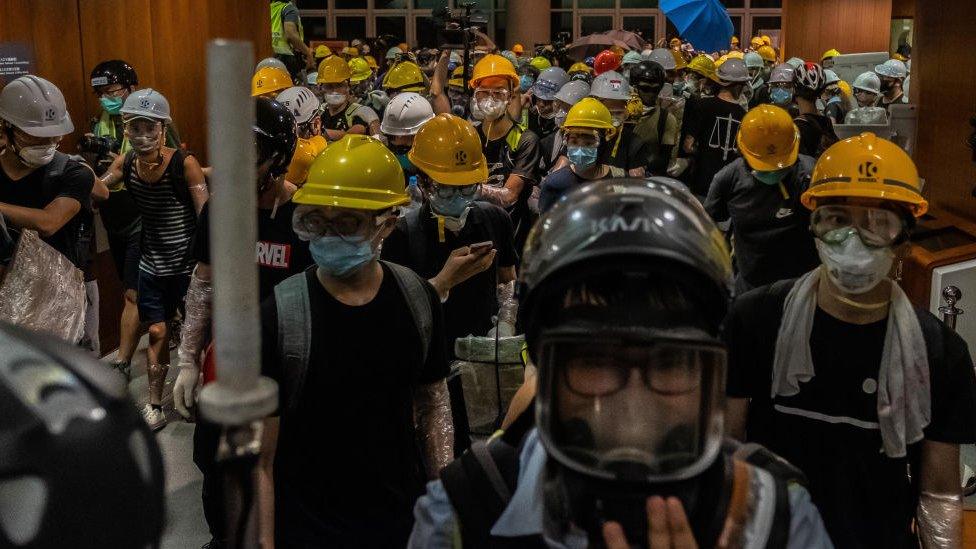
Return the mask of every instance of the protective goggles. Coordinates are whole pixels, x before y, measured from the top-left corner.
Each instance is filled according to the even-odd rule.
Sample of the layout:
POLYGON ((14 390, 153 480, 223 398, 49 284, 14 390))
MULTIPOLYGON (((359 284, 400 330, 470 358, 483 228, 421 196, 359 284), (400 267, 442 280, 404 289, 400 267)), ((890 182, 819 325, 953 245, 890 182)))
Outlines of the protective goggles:
POLYGON ((816 208, 811 217, 811 229, 817 238, 828 244, 840 244, 856 232, 864 244, 871 247, 888 247, 899 243, 907 237, 907 226, 903 216, 889 209, 854 205, 827 205, 816 208))
POLYGON ((475 184, 459 186, 453 185, 446 185, 432 182, 432 188, 433 194, 442 199, 450 199, 457 195, 470 199, 474 199, 477 194, 480 184, 475 184))
POLYGON ((563 137, 565 145, 569 146, 588 147, 595 147, 600 145, 600 133, 596 130, 586 130, 571 128, 567 130, 563 130, 563 137))
POLYGON ((158 133, 162 126, 162 122, 141 117, 128 119, 124 121, 124 130, 127 135, 132 136, 154 136, 158 133))
POLYGON ((387 221, 391 217, 396 217, 396 212, 379 215, 356 211, 336 209, 337 215, 327 215, 326 210, 321 207, 303 205, 297 208, 293 216, 293 230, 302 240, 311 240, 328 236, 336 236, 344 240, 350 240, 362 237, 371 237, 377 228, 387 221))
POLYGON ((511 95, 509 90, 502 88, 476 88, 474 95, 475 101, 481 101, 490 98, 500 101, 508 101, 511 95))

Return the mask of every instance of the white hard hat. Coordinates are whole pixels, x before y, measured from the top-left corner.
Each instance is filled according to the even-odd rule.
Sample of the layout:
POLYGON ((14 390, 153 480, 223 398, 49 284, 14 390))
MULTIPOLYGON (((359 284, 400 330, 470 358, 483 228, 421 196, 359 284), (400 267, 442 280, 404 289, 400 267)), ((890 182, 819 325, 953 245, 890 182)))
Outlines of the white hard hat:
POLYGON ((650 48, 646 48, 648 49, 644 49, 641 53, 642 60, 651 60, 650 57, 653 52, 654 51, 650 48))
POLYGON ((392 60, 402 53, 402 50, 398 47, 394 46, 387 50, 385 57, 388 60, 392 60))
POLYGON ((764 65, 764 60, 756 51, 750 51, 745 54, 743 60, 746 67, 749 68, 762 68, 764 65))
POLYGON ((551 67, 542 71, 532 86, 533 94, 540 99, 545 100, 553 100, 556 94, 567 82, 569 78, 565 70, 559 67, 551 67))
POLYGON ((658 48, 656 49, 652 50, 648 58, 649 61, 653 61, 661 65, 666 71, 671 70, 675 70, 677 66, 673 54, 667 48, 658 48))
POLYGON ((804 65, 804 60, 798 57, 792 57, 785 62, 790 65, 795 69, 799 67, 804 65))
POLYGON ((574 105, 589 94, 590 90, 590 86, 585 81, 576 80, 565 83, 562 87, 553 97, 571 106, 574 105))
POLYGON ((840 79, 836 72, 830 69, 825 69, 824 72, 825 78, 824 85, 829 86, 838 83, 840 79))
POLYGON ((856 77, 852 85, 852 89, 867 91, 876 94, 880 94, 881 90, 880 89, 881 85, 879 76, 873 72, 864 72, 856 77))
POLYGON ((120 111, 124 115, 136 118, 140 117, 164 121, 168 123, 171 122, 170 113, 170 107, 167 99, 159 92, 151 88, 145 88, 147 89, 137 90, 129 95, 120 111))
POLYGON ((632 50, 627 52, 623 57, 621 63, 622 66, 629 65, 633 65, 641 62, 642 60, 641 54, 632 50))
POLYGON ((51 81, 32 75, 25 75, 14 80, 0 90, 0 118, 31 136, 44 138, 64 136, 73 132, 74 127, 66 107, 66 103, 62 93, 51 81))
POLYGON ((278 68, 286 72, 289 72, 287 67, 280 59, 273 57, 269 57, 260 61, 256 66, 254 72, 256 72, 262 68, 267 67, 273 67, 278 68))
POLYGON ((422 125, 434 117, 434 113, 429 101, 419 94, 411 92, 397 94, 387 105, 380 128, 381 133, 388 135, 415 135, 422 125))
POLYGON ((318 75, 317 71, 313 72, 309 72, 306 79, 307 84, 311 86, 317 85, 317 75, 318 75))
POLYGON ((887 111, 882 107, 861 107, 850 110, 845 118, 845 124, 865 124, 884 125, 888 124, 887 111))
POLYGON ((733 58, 729 58, 719 66, 716 72, 717 78, 724 83, 733 83, 746 82, 752 80, 752 77, 749 75, 747 67, 741 59, 733 58))
POLYGON ((889 59, 882 64, 875 66, 874 72, 880 76, 896 78, 905 78, 907 75, 907 68, 904 62, 894 59, 889 59))
POLYGON ((630 86, 628 80, 619 73, 615 71, 607 71, 596 77, 592 82, 589 95, 598 98, 614 100, 630 100, 630 86))
POLYGON ((787 63, 782 63, 775 66, 770 73, 769 83, 792 83, 794 79, 795 69, 793 66, 787 63))
POLYGON ((318 115, 321 104, 320 100, 316 97, 312 91, 305 87, 297 86, 286 89, 276 97, 276 101, 286 106, 296 119, 296 123, 301 124, 309 122, 314 116, 318 115))

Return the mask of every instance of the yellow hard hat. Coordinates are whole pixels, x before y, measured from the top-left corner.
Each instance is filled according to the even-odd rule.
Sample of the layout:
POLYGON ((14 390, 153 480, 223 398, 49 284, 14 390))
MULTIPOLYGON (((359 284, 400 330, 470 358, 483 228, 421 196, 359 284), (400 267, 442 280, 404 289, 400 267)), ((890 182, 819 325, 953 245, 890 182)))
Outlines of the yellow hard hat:
POLYGON ((469 122, 452 114, 442 113, 425 123, 417 133, 407 157, 416 167, 439 184, 462 186, 486 182, 489 175, 487 163, 478 133, 469 122))
POLYGON ((277 93, 292 86, 293 84, 290 75, 285 71, 279 68, 271 66, 266 66, 258 70, 252 78, 252 97, 263 96, 261 95, 272 94, 277 95, 277 93))
POLYGON ((725 61, 729 59, 729 58, 728 54, 726 54, 721 56, 714 62, 716 69, 720 67, 725 61))
POLYGON ((822 55, 821 60, 822 61, 826 59, 835 57, 841 55, 841 53, 836 49, 829 49, 822 55))
POLYGON ((454 69, 448 82, 448 86, 454 87, 463 88, 463 76, 464 66, 459 66, 454 69))
POLYGON ((675 49, 679 48, 681 46, 682 42, 679 38, 675 37, 670 40, 669 43, 670 48, 675 49))
POLYGON ((368 65, 370 69, 378 69, 378 65, 376 59, 372 56, 367 54, 364 58, 368 65))
POLYGON ((756 52, 762 57, 764 61, 769 62, 776 62, 776 54, 775 49, 768 45, 764 45, 759 47, 756 52))
POLYGON ((348 61, 348 65, 350 72, 350 82, 354 84, 361 82, 373 76, 372 71, 365 59, 358 57, 354 57, 348 61))
POLYGON ((844 97, 851 98, 853 91, 850 84, 843 80, 837 82, 837 86, 841 91, 844 97))
POLYGON ((687 69, 693 71, 702 76, 717 82, 716 66, 714 61, 707 54, 698 54, 687 64, 687 69))
POLYGON ((359 57, 359 51, 357 47, 347 46, 342 49, 342 54, 347 55, 351 57, 359 57))
POLYGON ((772 171, 791 166, 796 162, 800 143, 800 134, 789 113, 780 107, 766 104, 762 104, 746 113, 741 122, 737 136, 737 146, 748 165, 753 169, 759 171, 772 171))
POLYGON ((771 38, 767 35, 763 35, 762 34, 761 39, 764 45, 772 46, 771 38))
POLYGON ((325 59, 319 64, 316 82, 319 84, 334 84, 343 82, 349 80, 351 76, 349 66, 346 61, 336 56, 330 56, 325 59))
POLYGON ((589 74, 592 73, 592 68, 582 62, 575 62, 566 73, 571 74, 578 73, 580 72, 589 74))
POLYGON ((524 49, 522 45, 518 43, 515 43, 511 49, 511 51, 517 55, 520 55, 524 53, 524 49))
POLYGON ((484 78, 495 77, 504 78, 510 81, 511 85, 517 86, 519 82, 519 78, 511 62, 502 56, 493 54, 487 54, 474 66, 472 77, 469 83, 470 88, 477 88, 484 78))
POLYGON ((679 70, 687 68, 687 63, 685 59, 683 54, 678 50, 670 50, 671 54, 675 61, 675 70, 679 70))
POLYGON ((306 183, 292 197, 293 203, 378 211, 407 203, 411 200, 407 193, 403 170, 395 155, 378 140, 364 135, 349 134, 328 146, 313 162, 306 183))
POLYGON ((382 87, 389 91, 402 91, 421 92, 425 90, 427 83, 427 79, 417 64, 411 61, 402 61, 391 67, 384 77, 382 87))
POLYGON ((402 42, 397 46, 403 53, 409 52, 409 46, 406 42, 402 42))
POLYGON ((549 68, 552 66, 549 60, 544 57, 536 56, 530 60, 529 64, 533 67, 540 71, 540 72, 549 68))
POLYGON ((609 48, 610 52, 611 51, 619 57, 621 58, 624 56, 625 52, 623 48, 619 46, 615 45, 614 45, 609 48))
POLYGON ((738 37, 736 36, 732 36, 730 41, 731 45, 735 45, 735 46, 739 45, 740 42, 738 37))
POLYGON ((740 59, 744 59, 744 53, 741 51, 732 51, 725 55, 728 58, 740 59))
POLYGON ((328 46, 324 45, 319 45, 314 52, 314 57, 317 59, 324 58, 333 55, 332 51, 328 46))
POLYGON ((750 41, 750 46, 753 50, 757 50, 765 44, 760 36, 753 36, 750 41))
POLYGON ((644 105, 640 98, 636 88, 632 87, 631 90, 631 96, 626 105, 628 119, 635 120, 639 118, 644 113, 644 105))
POLYGON ((609 135, 615 134, 615 128, 612 123, 612 117, 609 110, 602 102, 595 98, 591 97, 587 97, 582 99, 571 107, 561 127, 564 129, 575 128, 586 128, 604 131, 609 135))
POLYGON ((896 145, 869 132, 840 141, 828 148, 819 158, 814 168, 809 188, 801 197, 802 204, 811 210, 817 208, 819 200, 834 198, 868 199, 899 203, 907 207, 915 217, 921 217, 928 209, 928 203, 920 194, 920 181, 915 164, 905 151, 896 145))
POLYGON ((317 157, 327 146, 327 142, 323 136, 313 136, 311 139, 305 139, 299 138, 285 177, 286 180, 300 186, 304 184, 306 180, 311 166, 317 157))
POLYGON ((906 57, 899 53, 895 53, 891 58, 899 61, 906 62, 908 59, 906 57))

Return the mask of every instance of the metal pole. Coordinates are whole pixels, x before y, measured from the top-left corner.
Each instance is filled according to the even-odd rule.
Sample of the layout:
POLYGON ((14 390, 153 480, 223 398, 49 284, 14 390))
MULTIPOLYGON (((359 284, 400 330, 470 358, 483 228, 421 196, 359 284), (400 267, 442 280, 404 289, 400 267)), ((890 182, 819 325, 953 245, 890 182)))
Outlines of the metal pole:
POLYGON ((257 498, 253 480, 253 471, 260 453, 261 420, 276 409, 278 392, 274 380, 260 376, 261 351, 257 269, 255 255, 257 234, 255 160, 253 125, 255 109, 253 98, 248 94, 253 61, 251 42, 218 39, 209 42, 207 50, 208 150, 213 172, 210 205, 210 233, 212 257, 214 343, 216 348, 216 380, 201 390, 199 405, 203 418, 223 426, 217 458, 225 478, 225 496, 227 507, 226 542, 232 548, 258 548, 258 532, 254 511, 257 498))
POLYGON ((962 294, 958 287, 950 285, 944 288, 942 292, 942 296, 947 305, 938 307, 943 316, 943 321, 947 327, 955 331, 956 327, 956 318, 965 312, 961 309, 957 308, 956 305, 962 298, 962 294))

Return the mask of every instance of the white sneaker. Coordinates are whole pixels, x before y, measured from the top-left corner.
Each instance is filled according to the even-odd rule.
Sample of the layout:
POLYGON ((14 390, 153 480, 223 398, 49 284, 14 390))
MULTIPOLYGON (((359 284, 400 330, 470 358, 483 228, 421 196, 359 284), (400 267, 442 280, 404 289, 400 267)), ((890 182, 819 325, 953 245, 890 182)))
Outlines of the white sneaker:
POLYGON ((148 404, 147 404, 143 410, 144 419, 151 430, 155 432, 165 427, 167 422, 165 415, 161 409, 157 409, 148 404))

